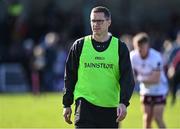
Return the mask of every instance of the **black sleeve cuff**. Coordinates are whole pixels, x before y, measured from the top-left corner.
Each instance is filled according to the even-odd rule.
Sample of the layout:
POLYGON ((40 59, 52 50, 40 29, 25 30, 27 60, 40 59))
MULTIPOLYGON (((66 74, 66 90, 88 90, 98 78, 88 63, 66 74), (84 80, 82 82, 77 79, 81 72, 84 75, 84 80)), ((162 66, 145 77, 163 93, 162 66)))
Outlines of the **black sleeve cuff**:
POLYGON ((131 104, 128 102, 119 102, 122 103, 127 107, 131 104))
POLYGON ((65 108, 72 107, 70 105, 64 105, 63 108, 65 108))

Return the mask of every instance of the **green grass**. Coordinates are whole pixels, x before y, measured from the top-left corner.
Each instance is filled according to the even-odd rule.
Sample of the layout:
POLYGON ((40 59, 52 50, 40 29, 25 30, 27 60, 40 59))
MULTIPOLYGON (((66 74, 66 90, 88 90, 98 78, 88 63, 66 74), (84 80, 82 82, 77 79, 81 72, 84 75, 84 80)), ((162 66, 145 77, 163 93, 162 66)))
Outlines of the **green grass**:
MULTIPOLYGON (((130 102, 131 104, 128 108, 128 114, 126 118, 122 123, 122 127, 125 128, 132 128, 130 127, 138 128, 142 128, 142 116, 141 105, 139 99, 139 95, 135 94, 134 94, 130 102)), ((164 119, 167 127, 170 128, 180 128, 180 104, 179 97, 176 104, 172 106, 170 102, 171 100, 171 96, 168 96, 167 104, 166 105, 164 115, 164 119)), ((156 128, 157 128, 157 126, 153 120, 153 127, 156 128)))
MULTIPOLYGON (((35 95, 29 94, 0 94, 0 128, 71 128, 75 127, 73 125, 69 125, 64 122, 62 115, 63 110, 62 105, 62 94, 58 93, 46 93, 48 94, 44 94, 33 96, 35 95)), ((125 120, 121 123, 121 127, 124 128, 142 128, 142 115, 140 106, 139 97, 137 94, 134 94, 131 100, 131 104, 128 108, 128 114, 125 120)), ((165 111, 164 117, 168 128, 180 128, 180 103, 179 98, 174 106, 171 106, 170 102, 170 98, 169 96, 165 111)), ((155 123, 153 123, 153 127, 157 127, 155 123)), ((72 115, 72 120, 74 119, 72 115)))

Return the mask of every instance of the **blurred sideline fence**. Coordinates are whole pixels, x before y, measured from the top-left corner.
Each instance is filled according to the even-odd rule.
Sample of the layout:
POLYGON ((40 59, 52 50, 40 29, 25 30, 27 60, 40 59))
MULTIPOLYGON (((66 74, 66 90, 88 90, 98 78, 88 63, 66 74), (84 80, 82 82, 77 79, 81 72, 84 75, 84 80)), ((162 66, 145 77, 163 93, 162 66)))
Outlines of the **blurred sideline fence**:
POLYGON ((25 92, 29 90, 28 87, 29 87, 27 81, 24 71, 24 70, 21 64, 17 63, 3 63, 5 64, 0 64, 0 92, 25 92))

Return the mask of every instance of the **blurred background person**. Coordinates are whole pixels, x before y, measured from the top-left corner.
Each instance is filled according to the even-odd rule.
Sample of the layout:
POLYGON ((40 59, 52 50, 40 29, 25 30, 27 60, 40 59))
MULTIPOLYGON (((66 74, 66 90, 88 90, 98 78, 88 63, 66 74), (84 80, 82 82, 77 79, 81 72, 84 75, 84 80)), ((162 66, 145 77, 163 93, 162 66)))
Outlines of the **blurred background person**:
POLYGON ((33 51, 32 66, 32 72, 31 76, 32 84, 32 92, 36 94, 40 92, 40 88, 41 89, 43 85, 42 72, 45 66, 45 51, 40 45, 36 45, 38 46, 35 46, 33 51))
POLYGON ((128 48, 129 52, 133 50, 132 38, 133 36, 129 34, 123 34, 120 36, 120 40, 124 42, 128 48))
POLYGON ((171 84, 170 90, 172 94, 172 101, 171 101, 173 105, 175 103, 177 94, 179 89, 180 89, 180 50, 178 50, 174 56, 174 58, 173 58, 171 63, 168 69, 167 75, 168 75, 170 82, 170 86, 171 84))
POLYGON ((162 56, 164 64, 165 75, 166 74, 167 75, 168 64, 168 60, 173 46, 172 41, 172 40, 167 38, 168 39, 165 39, 163 43, 163 47, 162 50, 163 48, 162 52, 162 56))
POLYGON ((179 62, 180 58, 179 54, 180 48, 180 30, 178 30, 175 37, 176 37, 172 45, 172 49, 171 47, 167 60, 167 76, 169 80, 171 95, 172 93, 172 99, 171 103, 174 104, 176 100, 176 98, 178 91, 180 88, 180 84, 179 79, 180 81, 179 72, 179 62))
POLYGON ((178 31, 177 32, 176 37, 172 44, 172 46, 169 54, 168 63, 167 61, 168 65, 171 64, 172 61, 176 54, 180 49, 180 30, 178 31))
POLYGON ((151 128, 152 120, 154 119, 157 124, 159 128, 166 128, 166 125, 163 119, 164 109, 166 102, 166 98, 168 91, 168 83, 163 70, 163 63, 162 59, 161 54, 152 48, 150 48, 150 41, 149 37, 146 33, 142 32, 137 34, 133 37, 133 43, 135 50, 131 51, 130 56, 132 65, 136 79, 140 84, 140 98, 142 106, 143 114, 143 128, 151 128))

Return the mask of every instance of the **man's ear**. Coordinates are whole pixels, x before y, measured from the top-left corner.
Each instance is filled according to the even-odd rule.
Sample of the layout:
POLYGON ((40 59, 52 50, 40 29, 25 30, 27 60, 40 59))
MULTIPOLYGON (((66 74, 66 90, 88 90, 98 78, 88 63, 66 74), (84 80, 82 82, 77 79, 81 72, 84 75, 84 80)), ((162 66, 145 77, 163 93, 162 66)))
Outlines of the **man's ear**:
POLYGON ((109 27, 111 24, 111 20, 108 20, 109 27))

